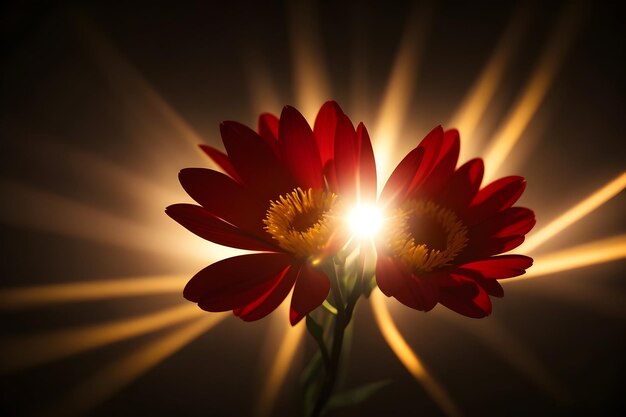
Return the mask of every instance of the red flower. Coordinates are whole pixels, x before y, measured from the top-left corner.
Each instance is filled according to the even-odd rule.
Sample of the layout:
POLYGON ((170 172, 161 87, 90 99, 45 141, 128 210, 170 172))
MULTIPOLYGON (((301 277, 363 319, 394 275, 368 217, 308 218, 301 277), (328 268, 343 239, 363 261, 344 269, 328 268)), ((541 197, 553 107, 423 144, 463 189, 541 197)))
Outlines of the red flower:
POLYGON ((184 289, 184 297, 208 311, 234 311, 235 315, 248 321, 260 319, 276 309, 294 287, 289 320, 295 324, 324 301, 329 291, 328 277, 312 265, 328 254, 337 238, 335 228, 338 193, 353 194, 361 178, 361 167, 365 166, 362 182, 368 184, 376 182, 374 160, 367 132, 362 124, 355 130, 350 121, 335 102, 326 102, 317 116, 313 131, 298 110, 288 106, 283 109, 280 119, 270 114, 262 114, 259 119, 258 133, 237 122, 223 122, 220 127, 226 154, 208 146, 200 146, 228 175, 213 170, 197 168, 182 169, 179 176, 181 184, 190 196, 200 205, 176 204, 165 209, 168 215, 192 232, 203 238, 222 245, 263 252, 225 259, 208 266, 193 277, 184 289))
POLYGON ((429 311, 439 302, 450 309, 468 317, 481 318, 491 313, 490 296, 503 297, 503 290, 497 280, 524 274, 526 269, 532 265, 532 258, 520 255, 499 255, 520 245, 535 223, 534 212, 524 207, 512 207, 525 189, 525 179, 518 176, 504 177, 479 190, 484 168, 482 159, 473 159, 455 170, 460 147, 458 130, 444 131, 439 125, 425 137, 423 141, 404 158, 392 173, 381 194, 381 200, 389 217, 386 233, 377 245, 376 280, 382 292, 417 310, 429 311))

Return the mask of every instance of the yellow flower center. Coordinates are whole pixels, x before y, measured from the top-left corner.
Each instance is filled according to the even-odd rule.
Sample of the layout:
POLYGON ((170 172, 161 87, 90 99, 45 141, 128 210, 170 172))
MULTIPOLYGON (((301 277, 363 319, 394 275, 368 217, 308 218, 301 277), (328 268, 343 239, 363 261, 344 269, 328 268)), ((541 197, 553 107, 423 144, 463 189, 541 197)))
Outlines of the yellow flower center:
POLYGON ((326 191, 309 189, 305 192, 301 188, 297 188, 286 195, 280 196, 278 200, 271 202, 264 221, 265 228, 278 243, 281 248, 299 257, 307 257, 316 256, 322 253, 329 243, 335 227, 336 220, 332 213, 336 202, 337 195, 326 191))
POLYGON ((445 209, 430 201, 408 200, 390 217, 388 231, 386 238, 389 248, 394 255, 409 267, 412 271, 417 273, 428 272, 441 267, 449 265, 453 260, 465 247, 468 241, 468 229, 451 210, 445 209))

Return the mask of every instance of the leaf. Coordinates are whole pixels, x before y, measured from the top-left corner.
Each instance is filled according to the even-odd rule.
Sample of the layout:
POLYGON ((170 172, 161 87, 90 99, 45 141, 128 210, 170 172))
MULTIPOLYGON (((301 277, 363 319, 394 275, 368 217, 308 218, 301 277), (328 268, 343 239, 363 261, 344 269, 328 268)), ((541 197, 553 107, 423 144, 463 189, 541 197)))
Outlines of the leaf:
POLYGON ((334 395, 329 401, 327 407, 328 410, 352 406, 362 403, 374 394, 393 382, 389 380, 384 380, 371 383, 340 393, 334 395))

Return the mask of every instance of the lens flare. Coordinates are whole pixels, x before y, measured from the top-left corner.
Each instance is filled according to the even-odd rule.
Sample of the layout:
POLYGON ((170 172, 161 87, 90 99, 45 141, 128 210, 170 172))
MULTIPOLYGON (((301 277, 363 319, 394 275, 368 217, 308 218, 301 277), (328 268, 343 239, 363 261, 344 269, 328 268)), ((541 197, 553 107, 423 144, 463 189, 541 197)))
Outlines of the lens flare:
POLYGON ((353 235, 361 239, 373 238, 382 228, 384 220, 382 212, 379 208, 373 205, 359 205, 351 210, 348 215, 348 224, 353 235))

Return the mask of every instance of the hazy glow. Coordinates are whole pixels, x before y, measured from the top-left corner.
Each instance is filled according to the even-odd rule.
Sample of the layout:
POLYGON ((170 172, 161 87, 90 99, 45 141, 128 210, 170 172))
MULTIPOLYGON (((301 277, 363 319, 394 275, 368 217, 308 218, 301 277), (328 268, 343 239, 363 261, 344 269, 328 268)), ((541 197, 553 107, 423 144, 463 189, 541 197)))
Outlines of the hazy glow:
POLYGON ((33 286, 22 288, 0 290, 0 309, 36 308, 49 304, 102 299, 128 297, 140 295, 145 295, 180 292, 191 275, 185 274, 171 275, 144 276, 120 279, 110 279, 98 281, 65 283, 61 284, 33 286))
POLYGON ((419 59, 425 43, 425 39, 430 29, 431 11, 427 1, 419 8, 415 7, 412 14, 408 19, 402 41, 396 56, 390 77, 388 81, 384 98, 378 114, 372 139, 376 160, 378 174, 378 182, 383 181, 391 174, 393 159, 393 155, 404 120, 408 112, 418 72, 419 59))
POLYGON ((114 89, 125 102, 133 107, 148 108, 154 115, 153 120, 162 120, 168 123, 177 133, 176 137, 183 139, 196 150, 198 155, 205 163, 209 161, 198 148, 198 144, 204 142, 200 136, 147 81, 135 67, 127 60, 121 54, 115 46, 84 14, 73 14, 75 27, 81 32, 79 39, 84 43, 84 50, 93 60, 114 89))
POLYGON ((485 182, 491 181, 521 136, 538 109, 564 60, 576 33, 582 16, 582 5, 573 1, 561 15, 543 51, 539 62, 531 77, 506 118, 504 122, 496 132, 491 140, 491 145, 484 158, 485 162, 485 182))
POLYGON ((348 215, 348 223, 353 235, 359 238, 373 238, 380 230, 383 224, 383 215, 381 210, 374 205, 359 205, 351 210, 348 215))
POLYGON ((278 311, 274 313, 275 320, 280 320, 284 329, 282 333, 282 339, 278 348, 273 354, 272 361, 267 377, 262 386, 256 408, 255 417, 266 417, 271 415, 280 390, 290 369, 293 364, 293 359, 297 351, 304 334, 305 326, 302 322, 292 328, 285 318, 287 317, 290 303, 286 301, 281 306, 278 311))
POLYGON ((500 282, 505 283, 552 274, 568 270, 579 268, 626 258, 626 234, 598 241, 535 257, 534 265, 523 275, 519 277, 510 278, 500 282))
POLYGON ((626 171, 619 176, 574 206, 558 217, 547 225, 531 235, 521 247, 519 251, 530 252, 546 241, 553 237, 572 224, 585 216, 606 202, 614 197, 626 188, 626 171))
POLYGON ((298 108, 308 121, 313 121, 321 105, 327 100, 331 98, 328 77, 325 70, 326 66, 321 49, 322 44, 314 17, 315 11, 313 4, 305 1, 295 1, 286 3, 290 10, 289 21, 291 48, 296 95, 298 108))
POLYGON ((468 156, 477 154, 473 142, 476 127, 483 116, 501 81, 514 53, 518 48, 521 41, 523 32, 527 28, 530 15, 530 6, 519 6, 512 21, 498 43, 487 64, 465 98, 449 124, 450 127, 458 129, 464 141, 461 147, 461 154, 460 161, 466 160, 468 156))
POLYGON ((55 360, 61 359, 78 353, 150 332, 205 314, 195 305, 189 303, 166 310, 138 317, 78 328, 56 331, 46 334, 41 334, 26 336, 3 342, 0 346, 0 371, 13 371, 38 365, 55 360))
POLYGON ((215 326, 230 315, 226 313, 214 313, 209 315, 205 314, 200 318, 185 326, 170 333, 155 341, 152 341, 143 347, 103 367, 101 371, 84 380, 65 397, 51 409, 42 414, 52 416, 68 416, 85 415, 90 410, 137 379, 158 364, 184 347, 195 339, 215 326))
POLYGON ((394 322, 386 306, 386 297, 377 289, 372 292, 371 299, 374 315, 378 326, 386 341, 392 350, 408 371, 413 375, 416 380, 420 382, 428 394, 438 405, 447 416, 461 416, 460 411, 449 395, 437 381, 432 377, 416 354, 403 337, 394 322))

